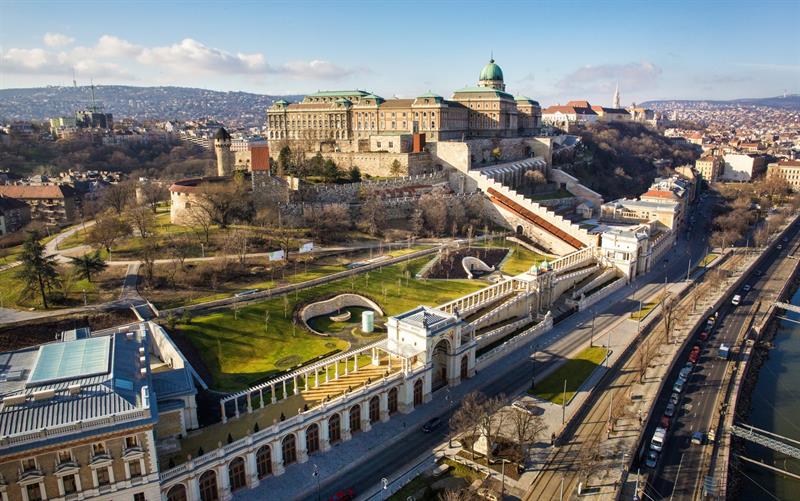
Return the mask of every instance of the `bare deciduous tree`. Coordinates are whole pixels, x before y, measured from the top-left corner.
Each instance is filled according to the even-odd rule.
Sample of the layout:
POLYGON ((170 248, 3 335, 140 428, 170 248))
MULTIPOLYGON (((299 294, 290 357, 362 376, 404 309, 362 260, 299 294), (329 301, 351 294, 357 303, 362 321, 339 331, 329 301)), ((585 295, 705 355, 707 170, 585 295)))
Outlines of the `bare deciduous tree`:
POLYGON ((130 224, 120 217, 107 212, 97 217, 96 221, 89 231, 87 242, 96 247, 101 246, 105 248, 108 253, 113 245, 118 239, 130 234, 132 229, 130 224))
POLYGON ((536 415, 517 409, 512 409, 509 413, 509 418, 517 448, 516 452, 518 457, 517 462, 522 463, 527 459, 530 444, 535 441, 544 434, 547 428, 546 423, 541 415, 536 415))
POLYGON ((133 185, 129 182, 119 182, 121 183, 111 184, 103 189, 101 198, 103 203, 106 207, 111 208, 119 215, 122 215, 123 211, 131 201, 134 195, 134 190, 133 185))
POLYGON ((144 204, 150 208, 153 213, 156 213, 157 207, 159 203, 168 199, 169 195, 169 190, 162 184, 157 182, 149 181, 148 182, 142 183, 139 188, 141 192, 144 204))
POLYGON ((368 197, 366 201, 361 205, 359 226, 365 231, 373 236, 381 234, 386 222, 386 210, 381 202, 380 197, 373 195, 368 197))
POLYGON ((127 218, 131 225, 139 234, 143 238, 149 238, 154 230, 155 224, 155 217, 153 212, 147 207, 142 206, 140 207, 133 208, 126 213, 127 218))
MULTIPOLYGON (((486 399, 482 393, 478 392, 471 392, 462 399, 460 405, 452 415, 450 421, 450 426, 455 436, 463 436, 469 440, 472 444, 477 440, 480 429, 480 421, 479 417, 486 399)), ((471 447, 473 461, 475 452, 473 447, 471 447)))

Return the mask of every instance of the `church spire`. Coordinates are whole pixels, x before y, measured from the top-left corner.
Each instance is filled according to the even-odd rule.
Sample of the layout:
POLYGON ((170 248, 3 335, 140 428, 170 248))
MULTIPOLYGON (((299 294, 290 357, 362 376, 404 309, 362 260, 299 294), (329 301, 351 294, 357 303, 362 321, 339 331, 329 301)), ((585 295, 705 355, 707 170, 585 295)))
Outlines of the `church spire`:
POLYGON ((619 83, 617 82, 615 90, 613 97, 613 100, 612 107, 618 109, 620 108, 620 98, 619 87, 619 83))

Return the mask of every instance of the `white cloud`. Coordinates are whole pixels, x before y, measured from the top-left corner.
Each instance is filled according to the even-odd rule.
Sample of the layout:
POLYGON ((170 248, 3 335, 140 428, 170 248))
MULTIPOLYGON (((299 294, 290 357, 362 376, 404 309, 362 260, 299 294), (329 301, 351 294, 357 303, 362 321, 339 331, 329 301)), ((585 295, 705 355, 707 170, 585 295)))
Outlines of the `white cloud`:
POLYGON ((69 45, 73 43, 75 39, 66 35, 59 33, 55 33, 47 32, 43 37, 43 41, 46 46, 51 47, 61 47, 69 45))
POLYGON ((218 49, 207 46, 193 39, 187 38, 178 43, 168 46, 143 49, 136 58, 142 64, 162 66, 180 71, 199 71, 213 73, 261 73, 268 69, 263 55, 255 53, 251 54, 240 53, 234 54, 218 49))
POLYGON ((356 71, 352 69, 343 68, 331 62, 322 60, 313 60, 311 61, 294 61, 286 63, 277 70, 278 73, 283 73, 295 78, 323 80, 337 80, 352 74, 356 71))
POLYGON ((171 45, 147 47, 108 34, 101 36, 93 46, 63 47, 74 42, 71 38, 55 33, 47 33, 43 39, 48 48, 12 48, 0 53, 0 70, 9 74, 28 75, 61 75, 71 73, 72 69, 84 77, 130 80, 137 79, 133 76, 157 72, 159 80, 184 81, 199 73, 218 76, 245 75, 252 79, 273 75, 283 75, 293 79, 320 80, 336 80, 364 70, 345 68, 325 60, 292 61, 279 65, 270 65, 261 53, 231 52, 208 46, 195 39, 187 38, 171 45))
POLYGON ((646 62, 620 64, 588 65, 580 68, 563 77, 557 84, 560 89, 568 91, 583 92, 608 92, 613 90, 617 81, 626 92, 638 91, 655 87, 662 72, 661 68, 654 64, 646 62))

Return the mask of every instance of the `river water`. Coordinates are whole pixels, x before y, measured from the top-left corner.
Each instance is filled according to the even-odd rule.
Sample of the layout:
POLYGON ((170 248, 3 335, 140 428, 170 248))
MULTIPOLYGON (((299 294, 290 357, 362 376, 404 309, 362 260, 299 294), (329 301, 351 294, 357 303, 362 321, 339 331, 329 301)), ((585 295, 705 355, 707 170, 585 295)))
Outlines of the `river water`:
MULTIPOLYGON (((780 320, 773 342, 774 346, 759 373, 758 380, 752 395, 752 404, 749 421, 754 426, 795 440, 800 441, 800 324, 784 320, 780 320)), ((800 499, 800 480, 792 479, 755 465, 742 466, 742 490, 740 499, 749 499, 767 500, 771 499, 790 500, 800 499)), ((800 475, 800 461, 785 456, 758 445, 747 442, 746 456, 778 467, 800 475)), ((800 305, 800 290, 792 296, 791 304, 800 305)), ((788 312, 785 316, 800 322, 800 314, 788 312)))

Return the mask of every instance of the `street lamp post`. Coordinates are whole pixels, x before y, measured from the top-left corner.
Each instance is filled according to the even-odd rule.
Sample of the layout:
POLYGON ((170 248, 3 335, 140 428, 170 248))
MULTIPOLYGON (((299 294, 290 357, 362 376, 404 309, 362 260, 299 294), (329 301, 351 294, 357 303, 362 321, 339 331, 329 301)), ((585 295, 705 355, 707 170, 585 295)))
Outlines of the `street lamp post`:
POLYGON ((386 492, 388 489, 388 479, 384 477, 381 479, 382 487, 382 499, 386 499, 386 492))
POLYGON ((316 479, 317 489, 317 501, 320 501, 320 472, 319 468, 317 464, 313 464, 313 469, 312 476, 316 479))

